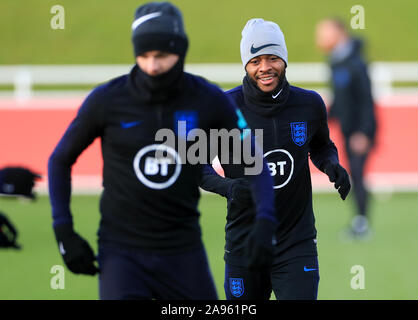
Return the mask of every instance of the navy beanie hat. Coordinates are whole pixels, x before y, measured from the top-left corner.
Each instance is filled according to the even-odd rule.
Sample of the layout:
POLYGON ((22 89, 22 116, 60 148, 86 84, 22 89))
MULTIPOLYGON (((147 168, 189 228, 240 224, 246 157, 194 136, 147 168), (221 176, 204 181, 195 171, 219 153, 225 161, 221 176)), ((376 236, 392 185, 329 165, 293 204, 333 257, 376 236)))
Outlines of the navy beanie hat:
POLYGON ((136 10, 134 20, 132 26, 132 39, 135 57, 147 51, 158 50, 164 52, 174 53, 184 57, 186 54, 188 46, 188 40, 185 31, 181 11, 169 2, 152 2, 141 6, 136 10))

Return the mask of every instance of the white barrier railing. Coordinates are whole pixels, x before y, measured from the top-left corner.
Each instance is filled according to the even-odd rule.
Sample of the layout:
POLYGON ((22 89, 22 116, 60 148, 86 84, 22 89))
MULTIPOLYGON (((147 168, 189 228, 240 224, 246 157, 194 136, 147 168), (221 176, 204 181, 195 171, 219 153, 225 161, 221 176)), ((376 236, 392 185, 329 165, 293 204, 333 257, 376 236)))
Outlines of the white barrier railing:
MULTIPOLYGON (((16 65, 14 66, 0 66, 0 85, 14 85, 14 96, 19 99, 27 99, 32 95, 33 85, 81 85, 98 84, 128 72, 133 65, 16 65)), ((418 82, 418 62, 375 62, 370 64, 370 73, 375 95, 392 94, 393 82, 418 82)), ((244 75, 244 70, 241 64, 217 63, 219 64, 187 64, 185 69, 189 72, 200 75, 216 83, 240 83, 244 75)), ((329 79, 329 67, 324 63, 291 63, 287 69, 287 77, 291 83, 326 83, 329 79)))

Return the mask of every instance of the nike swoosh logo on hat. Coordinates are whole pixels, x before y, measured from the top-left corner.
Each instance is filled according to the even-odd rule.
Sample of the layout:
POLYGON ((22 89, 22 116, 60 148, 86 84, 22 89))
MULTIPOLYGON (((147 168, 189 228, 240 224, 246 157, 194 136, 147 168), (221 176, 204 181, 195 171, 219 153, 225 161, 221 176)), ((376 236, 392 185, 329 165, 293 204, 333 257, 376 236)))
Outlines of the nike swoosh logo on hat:
POLYGON ((251 54, 255 54, 259 51, 267 47, 272 46, 279 46, 279 44, 270 43, 270 44, 263 45, 259 47, 254 47, 254 43, 251 47, 251 51, 250 49, 251 54))
POLYGON ((162 15, 162 13, 160 12, 154 12, 140 17, 133 22, 132 26, 132 30, 135 30, 138 26, 147 21, 151 19, 156 18, 162 15))

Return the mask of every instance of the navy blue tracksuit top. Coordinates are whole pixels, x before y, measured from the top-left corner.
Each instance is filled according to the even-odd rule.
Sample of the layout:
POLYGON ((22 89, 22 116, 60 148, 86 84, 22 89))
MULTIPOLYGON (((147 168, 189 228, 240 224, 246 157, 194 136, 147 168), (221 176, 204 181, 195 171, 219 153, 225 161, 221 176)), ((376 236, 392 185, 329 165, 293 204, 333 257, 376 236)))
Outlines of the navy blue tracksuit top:
MULTIPOLYGON (((314 240, 316 236, 315 220, 313 211, 311 179, 309 165, 309 158, 322 171, 326 162, 338 162, 338 155, 336 147, 330 139, 325 105, 320 95, 314 92, 286 84, 283 90, 284 100, 269 113, 262 105, 251 105, 244 95, 243 86, 237 87, 227 92, 241 110, 251 129, 263 129, 263 150, 265 159, 272 175, 275 193, 275 210, 279 225, 276 234, 277 243, 276 251, 283 259, 290 258, 296 255, 316 255, 316 248, 314 240), (310 239, 312 245, 296 246, 310 239)), ((231 264, 244 265, 243 251, 245 238, 252 226, 254 215, 254 208, 228 201, 228 211, 226 229, 226 235, 225 260, 231 264)), ((203 189, 225 195, 225 184, 214 175, 214 171, 206 166, 201 185, 203 189)), ((242 177, 234 165, 222 165, 226 178, 238 178, 242 177)))
MULTIPOLYGON (((100 138, 103 161, 103 192, 101 196, 100 207, 101 219, 98 233, 99 241, 115 243, 153 251, 168 251, 172 252, 190 249, 201 244, 201 233, 199 223, 198 203, 200 196, 198 185, 201 177, 201 165, 194 165, 190 163, 161 165, 152 162, 156 144, 162 144, 155 141, 155 133, 161 128, 172 129, 175 133, 178 121, 187 121, 187 130, 198 127, 208 133, 210 129, 228 129, 237 128, 240 119, 235 106, 219 88, 196 76, 184 72, 181 80, 183 89, 169 100, 159 104, 146 103, 138 98, 141 94, 135 86, 133 78, 137 65, 130 73, 112 80, 94 89, 84 102, 51 156, 49 162, 49 186, 54 226, 64 223, 73 224, 70 208, 71 184, 71 168, 79 156, 96 138, 100 138)), ((273 194, 267 191, 262 194, 258 191, 259 216, 274 221, 273 194)), ((265 164, 262 174, 250 179, 255 187, 263 184, 268 187, 272 182, 265 164)), ((256 191, 263 188, 257 187, 256 191)))

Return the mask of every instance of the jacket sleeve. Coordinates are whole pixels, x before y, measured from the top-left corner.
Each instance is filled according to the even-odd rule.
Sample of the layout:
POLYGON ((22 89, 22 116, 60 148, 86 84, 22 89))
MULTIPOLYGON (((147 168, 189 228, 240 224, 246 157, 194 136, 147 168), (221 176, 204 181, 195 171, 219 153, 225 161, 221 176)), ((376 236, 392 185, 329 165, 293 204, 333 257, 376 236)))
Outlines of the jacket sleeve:
POLYGON ((367 135, 370 139, 374 139, 376 128, 376 121, 375 116, 374 103, 372 95, 370 79, 369 78, 366 65, 362 61, 357 61, 352 65, 353 87, 355 96, 358 98, 358 103, 357 110, 359 111, 357 125, 357 130, 367 135))
POLYGON ((337 148, 330 138, 329 135, 329 130, 327 120, 327 114, 324 102, 318 94, 318 106, 320 114, 318 121, 318 126, 316 131, 309 145, 309 152, 310 158, 313 163, 317 168, 323 172, 324 168, 327 163, 338 163, 339 161, 337 148))
MULTIPOLYGON (((268 168, 261 149, 257 145, 254 136, 251 134, 246 121, 241 112, 236 106, 234 102, 222 92, 219 98, 218 107, 216 114, 218 120, 214 127, 219 129, 224 128, 228 130, 239 128, 241 131, 241 140, 243 147, 240 154, 238 155, 241 159, 240 165, 243 172, 243 177, 247 179, 250 185, 252 195, 256 209, 256 219, 263 218, 270 220, 273 223, 277 224, 277 221, 274 206, 274 198, 273 181, 268 168), (249 164, 245 160, 242 161, 245 150, 245 143, 247 147, 247 152, 251 152, 256 162, 249 164)), ((222 166, 222 155, 218 156, 222 166)), ((233 157, 238 156, 234 153, 233 157)))
POLYGON ((48 162, 48 183, 49 193, 52 210, 53 225, 54 227, 61 224, 72 224, 72 217, 70 209, 71 185, 71 169, 80 154, 93 142, 95 138, 101 135, 103 123, 103 113, 101 103, 101 90, 99 86, 88 96, 81 106, 76 116, 71 123, 51 155, 48 162))
POLYGON ((202 172, 202 178, 200 184, 201 188, 207 191, 212 192, 227 198, 229 193, 229 191, 232 185, 234 180, 226 177, 224 179, 222 176, 218 175, 211 165, 207 164, 203 165, 202 172))

